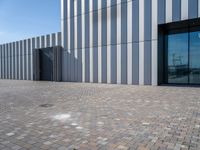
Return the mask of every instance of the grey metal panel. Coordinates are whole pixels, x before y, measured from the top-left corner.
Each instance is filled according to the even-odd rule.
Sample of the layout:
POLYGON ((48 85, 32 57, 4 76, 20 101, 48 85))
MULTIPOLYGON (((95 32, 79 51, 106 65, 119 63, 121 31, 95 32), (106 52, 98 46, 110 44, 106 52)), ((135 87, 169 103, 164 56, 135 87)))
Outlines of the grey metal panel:
POLYGON ((90 45, 89 41, 89 37, 90 33, 89 28, 90 25, 89 20, 89 14, 86 14, 85 17, 85 47, 88 48, 89 48, 89 43, 90 45))
POLYGON ((133 37, 133 42, 138 42, 139 40, 139 0, 134 0, 133 3, 132 7, 133 5, 133 16, 132 14, 133 20, 132 18, 133 22, 133 27, 132 31, 133 37))
POLYGON ((127 43, 127 3, 122 3, 121 6, 121 42, 122 44, 127 43))
POLYGON ((82 13, 81 9, 82 11, 82 2, 83 1, 79 0, 77 2, 78 7, 77 5, 77 14, 79 17, 82 13))
POLYGON ((27 70, 27 80, 31 80, 31 39, 28 39, 27 42, 27 52, 28 52, 26 56, 27 58, 27 66, 26 64, 27 70))
POLYGON ((166 21, 165 16, 165 8, 166 10, 165 0, 158 0, 158 24, 162 24, 165 23, 165 19, 166 21))
POLYGON ((24 60, 23 65, 23 75, 24 73, 23 78, 25 80, 27 80, 27 40, 23 40, 23 62, 24 60))
MULTIPOLYGON (((111 0, 111 4, 110 7, 114 7, 112 6, 116 5, 116 0, 111 0)), ((108 7, 109 7, 109 6, 108 5, 108 7)))
POLYGON ((122 44, 121 47, 121 83, 123 84, 127 84, 127 44, 122 44))
POLYGON ((62 36, 61 32, 58 32, 57 35, 57 43, 56 41, 57 45, 55 46, 61 46, 62 44, 62 36))
POLYGON ((112 84, 116 84, 117 82, 117 50, 116 52, 117 46, 115 45, 111 45, 111 82, 112 84))
POLYGON ((23 52, 22 54, 23 50, 22 48, 23 46, 23 41, 20 41, 19 48, 19 79, 22 80, 23 80, 23 62, 22 64, 23 60, 23 52))
POLYGON ((102 48, 102 83, 107 83, 107 48, 108 47, 104 46, 102 48))
POLYGON ((107 5, 107 0, 102 0, 102 7, 101 5, 102 9, 106 9, 107 5))
POLYGON ((132 48, 133 46, 132 58, 133 70, 132 68, 133 74, 132 72, 133 76, 133 80, 132 78, 133 81, 133 84, 138 85, 139 83, 139 43, 133 43, 132 48))
POLYGON ((85 0, 85 13, 88 14, 89 12, 89 1, 91 0, 85 0))
POLYGON ((46 35, 46 41, 45 45, 47 45, 44 47, 50 47, 50 35, 46 35))
POLYGON ((78 43, 77 44, 77 48, 80 49, 82 48, 82 16, 78 16, 77 23, 77 30, 78 28, 77 35, 77 39, 78 43))
POLYGON ((107 43, 107 9, 102 9, 102 20, 101 18, 102 24, 102 46, 105 46, 107 43))
MULTIPOLYGON (((51 36, 51 46, 55 46, 56 44, 56 37, 55 33, 52 33, 51 36)), ((63 39, 66 39, 66 37, 63 37, 63 39)), ((67 40, 64 41, 67 42, 67 40)), ((68 31, 63 31, 66 32, 68 31)))
POLYGON ((68 51, 66 50, 62 50, 62 80, 64 81, 68 81, 68 72, 69 72, 67 64, 68 65, 67 63, 68 59, 67 60, 68 56, 68 51))
POLYGON ((40 37, 36 37, 36 48, 40 48, 40 37))
POLYGON ((33 65, 33 80, 37 80, 36 81, 40 79, 40 74, 39 67, 40 69, 39 64, 40 64, 39 53, 39 49, 35 49, 34 51, 33 49, 33 63, 32 61, 33 65))
POLYGON ((78 51, 76 48, 74 51, 74 82, 77 82, 78 80, 78 51))
POLYGON ((70 79, 72 82, 75 81, 75 60, 74 49, 71 49, 70 57, 71 71, 70 69, 71 75, 71 79, 70 79))
POLYGON ((92 0, 93 2, 93 13, 95 13, 98 9, 98 0, 92 0))
POLYGON ((93 82, 96 83, 98 82, 98 47, 94 47, 93 50, 93 82))
POLYGON ((77 66, 78 73, 78 77, 77 81, 80 82, 82 82, 82 49, 78 49, 78 61, 77 59, 78 67, 77 66))
POLYGON ((70 11, 69 9, 70 14, 70 18, 73 18, 74 16, 74 0, 69 0, 70 2, 70 11))
POLYGON ((2 62, 1 74, 1 78, 4 79, 4 72, 5 74, 4 70, 5 64, 4 62, 5 58, 4 60, 5 56, 4 49, 4 45, 2 43, 1 47, 2 47, 1 55, 2 55, 1 59, 2 57, 1 64, 2 62))
POLYGON ((198 0, 189 0, 189 5, 188 3, 189 11, 189 19, 193 18, 197 18, 198 16, 198 0))
POLYGON ((152 12, 151 8, 151 4, 152 0, 145 0, 144 3, 145 1, 144 6, 144 40, 151 40, 151 28, 152 30, 151 25, 152 23, 151 19, 152 21, 151 12, 152 12))
POLYGON ((89 82, 90 80, 90 65, 89 56, 90 50, 91 49, 87 48, 85 50, 85 82, 89 82))
POLYGON ((147 85, 151 85, 151 42, 149 41, 145 41, 144 44, 144 84, 147 85))
POLYGON ((45 46, 45 36, 41 36, 40 39, 40 48, 44 48, 45 46))
POLYGON ((15 79, 19 79, 19 45, 18 47, 19 43, 18 41, 16 42, 15 43, 15 79))
POLYGON ((67 17, 67 9, 68 11, 67 6, 67 0, 61 0, 61 20, 68 18, 67 17))
POLYGON ((16 56, 15 51, 15 42, 13 42, 12 45, 12 79, 15 79, 15 74, 16 76, 15 69, 15 57, 16 59, 15 54, 16 56))
POLYGON ((8 71, 9 67, 7 66, 9 66, 8 63, 8 44, 6 44, 5 49, 5 78, 8 79, 8 71))
MULTIPOLYGON (((117 7, 118 6, 114 5, 116 2, 117 1, 112 1, 112 3, 114 6, 111 7, 111 19, 110 17, 111 21, 111 45, 116 45, 117 43, 117 19, 116 21, 117 17, 117 7)), ((107 44, 109 44, 108 42, 107 44)))
POLYGON ((7 63, 8 69, 7 67, 8 70, 7 74, 8 72, 7 77, 7 79, 11 79, 11 45, 12 44, 8 43, 7 50, 7 55, 8 53, 7 58, 7 63))
MULTIPOLYGON (((67 58, 67 70, 68 68, 67 76, 67 80, 70 81, 71 79, 71 50, 69 48, 70 46, 68 42, 67 56, 66 60, 67 58)), ((64 59, 63 58, 63 60, 64 60, 64 59)))
POLYGON ((181 19, 181 0, 173 0, 172 7, 172 21, 180 21, 181 19))
MULTIPOLYGON (((98 45, 98 11, 94 11, 93 14, 93 47, 97 47, 98 45)), ((95 0, 95 3, 97 3, 97 0, 95 0)), ((96 6, 95 7, 96 9, 96 6)))
POLYGON ((3 46, 2 55, 2 73, 3 77, 1 78, 5 79, 5 44, 3 44, 2 48, 3 46))

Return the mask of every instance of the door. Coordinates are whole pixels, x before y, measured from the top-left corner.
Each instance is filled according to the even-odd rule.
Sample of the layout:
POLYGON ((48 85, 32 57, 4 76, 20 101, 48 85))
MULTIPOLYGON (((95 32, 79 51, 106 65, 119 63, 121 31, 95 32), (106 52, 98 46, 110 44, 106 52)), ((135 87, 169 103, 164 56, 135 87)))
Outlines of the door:
POLYGON ((40 59, 39 57, 40 61, 40 80, 47 81, 53 81, 53 50, 51 48, 48 48, 40 50, 39 55, 40 59))
POLYGON ((189 78, 190 84, 200 84, 200 31, 196 31, 194 32, 190 32, 190 39, 189 60, 190 60, 189 65, 190 70, 189 74, 189 78))

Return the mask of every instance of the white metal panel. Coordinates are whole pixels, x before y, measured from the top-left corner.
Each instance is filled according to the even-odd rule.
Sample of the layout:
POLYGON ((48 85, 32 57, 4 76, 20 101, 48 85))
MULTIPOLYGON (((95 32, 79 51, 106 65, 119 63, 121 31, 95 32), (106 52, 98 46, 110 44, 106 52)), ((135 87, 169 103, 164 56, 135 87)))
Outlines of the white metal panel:
POLYGON ((78 28, 78 24, 77 26, 78 21, 77 12, 78 7, 77 4, 78 6, 77 2, 78 4, 77 0, 74 0, 74 17, 75 15, 74 20, 74 49, 77 49, 78 44, 77 46, 78 42, 77 39, 78 41, 77 37, 78 33, 77 34, 78 28))
POLYGON ((140 0, 139 3, 139 83, 140 85, 144 85, 144 0, 140 0))
POLYGON ((158 44, 157 40, 154 40, 150 43, 152 43, 152 85, 156 85, 154 86, 158 85, 158 53, 157 42, 158 44))
POLYGON ((198 17, 200 17, 200 0, 198 0, 198 17))
POLYGON ((128 84, 132 84, 132 6, 133 2, 128 0, 127 7, 127 31, 128 29, 127 36, 127 43, 128 41, 127 48, 127 82, 128 84))
POLYGON ((188 19, 188 0, 181 0, 181 20, 185 20, 188 19))
POLYGON ((93 82, 93 11, 92 13, 93 7, 93 0, 90 0, 89 3, 90 16, 89 14, 90 18, 89 21, 90 19, 90 82, 93 82))
POLYGON ((166 23, 172 22, 172 0, 166 0, 166 23))
POLYGON ((98 83, 102 83, 102 46, 101 48, 102 44, 102 15, 101 4, 101 0, 98 0, 98 9, 99 7, 98 14, 98 83))
POLYGON ((82 4, 81 2, 82 6, 82 82, 85 82, 85 0, 82 0, 82 4))
POLYGON ((158 60, 157 62, 158 58, 158 54, 157 41, 158 36, 157 38, 158 28, 157 26, 158 22, 158 16, 157 18, 158 12, 158 0, 152 0, 152 40, 151 45, 152 43, 151 49, 152 47, 152 51, 151 55, 152 53, 151 59, 152 57, 152 62, 151 67, 152 65, 152 72, 151 70, 152 74, 151 76, 152 78, 152 85, 157 85, 158 83, 158 60))
POLYGON ((117 0, 117 4, 118 2, 117 7, 117 83, 120 84, 121 82, 121 0, 117 0))
POLYGON ((111 4, 111 0, 108 0, 107 3, 107 83, 111 83, 111 44, 110 46, 111 42, 111 8, 109 7, 111 4))

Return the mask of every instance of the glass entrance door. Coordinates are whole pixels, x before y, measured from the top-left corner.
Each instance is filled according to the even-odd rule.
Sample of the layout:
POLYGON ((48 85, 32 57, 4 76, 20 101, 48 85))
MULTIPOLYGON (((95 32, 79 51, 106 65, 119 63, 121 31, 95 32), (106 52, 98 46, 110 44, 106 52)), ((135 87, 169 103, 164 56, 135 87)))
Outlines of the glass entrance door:
POLYGON ((193 32, 176 33, 170 34, 166 36, 166 41, 167 51, 165 61, 166 59, 166 82, 170 84, 200 84, 200 31, 191 31, 193 32))
POLYGON ((189 80, 190 84, 200 84, 200 31, 195 31, 197 32, 190 32, 190 42, 189 46, 190 44, 189 51, 189 80))

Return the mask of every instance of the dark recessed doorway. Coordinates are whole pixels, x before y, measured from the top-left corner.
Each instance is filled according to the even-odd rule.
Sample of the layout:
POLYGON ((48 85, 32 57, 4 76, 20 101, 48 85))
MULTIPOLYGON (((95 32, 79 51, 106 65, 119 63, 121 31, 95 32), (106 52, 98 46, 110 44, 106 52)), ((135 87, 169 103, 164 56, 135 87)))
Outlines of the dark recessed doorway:
POLYGON ((39 65, 40 69, 39 67, 40 71, 40 80, 47 81, 53 81, 53 49, 51 48, 45 48, 47 49, 40 50, 39 53, 40 64, 39 65))
POLYGON ((37 49, 33 50, 33 76, 34 80, 47 81, 60 81, 61 79, 61 47, 49 47, 47 48, 37 49))
POLYGON ((159 27, 159 66, 159 83, 162 84, 162 83, 167 84, 180 84, 199 85, 200 83, 200 20, 198 19, 194 19, 192 20, 184 21, 166 24, 159 27))

